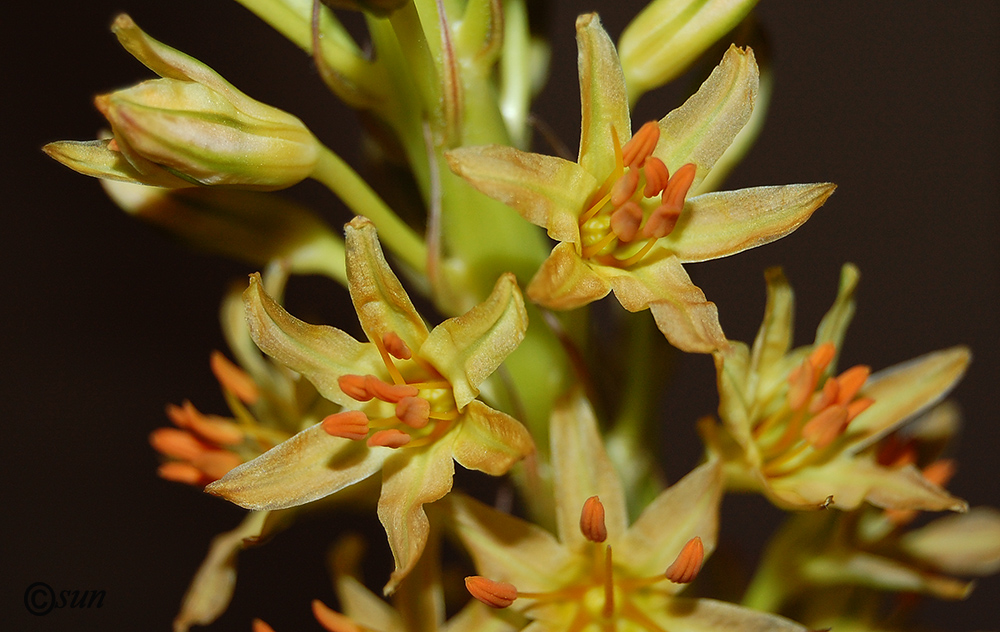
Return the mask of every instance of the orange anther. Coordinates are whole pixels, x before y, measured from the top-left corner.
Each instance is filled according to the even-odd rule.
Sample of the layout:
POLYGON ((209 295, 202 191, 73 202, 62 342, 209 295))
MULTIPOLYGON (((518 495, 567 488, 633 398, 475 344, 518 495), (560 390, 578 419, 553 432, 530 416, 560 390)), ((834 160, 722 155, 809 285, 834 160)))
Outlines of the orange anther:
POLYGON ((605 510, 597 495, 587 498, 583 506, 580 519, 580 529, 585 538, 592 542, 604 542, 607 537, 607 530, 605 522, 605 510))
POLYGON ((699 572, 704 560, 704 547, 700 537, 694 537, 685 544, 675 561, 667 569, 664 576, 673 583, 689 583, 695 579, 699 572))
POLYGON ((636 202, 629 200, 612 213, 610 220, 610 226, 611 230, 620 241, 626 243, 632 241, 637 233, 642 222, 643 216, 642 210, 636 202))
POLYGON ((933 462, 921 470, 923 477, 931 483, 940 487, 944 487, 951 479, 954 475, 956 469, 954 460, 948 459, 940 459, 933 462))
POLYGON ((366 444, 370 447, 378 447, 399 448, 404 446, 411 441, 410 435, 397 429, 385 429, 373 433, 368 439, 366 444))
POLYGON ((225 418, 215 415, 204 415, 193 406, 190 401, 184 401, 184 407, 185 419, 187 424, 187 428, 206 441, 219 445, 237 445, 243 442, 245 435, 239 425, 225 418))
POLYGON ((167 456, 187 461, 191 461, 209 448, 187 431, 173 428, 158 428, 151 433, 149 437, 150 443, 155 450, 167 456))
POLYGON ((365 438, 369 431, 369 420, 363 412, 359 411, 343 411, 338 413, 332 414, 323 419, 322 424, 323 430, 332 436, 353 440, 360 440, 365 438))
POLYGON ((823 410, 806 423, 802 430, 802 436, 807 442, 817 449, 825 448, 844 432, 849 422, 848 411, 846 407, 835 405, 823 410))
POLYGON ((837 378, 839 385, 838 404, 846 404, 851 402, 863 386, 870 374, 870 368, 862 365, 857 365, 841 373, 837 378))
POLYGON ((613 207, 619 207, 631 198, 635 193, 638 185, 639 175, 638 170, 630 169, 623 174, 615 183, 612 189, 610 201, 613 207))
POLYGON ((787 396, 789 407, 793 410, 798 410, 808 402, 809 398, 814 393, 817 377, 817 370, 807 358, 802 364, 791 371, 788 378, 789 384, 789 391, 787 396))
POLYGON ((330 632, 363 632, 365 630, 348 617, 331 609, 318 600, 312 600, 312 609, 314 616, 319 623, 330 632))
POLYGON ((115 138, 111 138, 107 145, 107 149, 111 151, 120 152, 121 150, 115 138))
POLYGON ((915 442, 911 439, 904 439, 898 434, 890 434, 883 442, 877 450, 876 457, 878 464, 887 467, 900 467, 906 465, 915 463, 917 455, 915 446, 915 442))
POLYGON ((642 229, 643 237, 657 239, 669 235, 675 228, 681 213, 680 209, 661 204, 650 215, 642 229))
POLYGON ((830 405, 838 402, 839 384, 838 380, 829 377, 824 384, 823 388, 818 397, 814 397, 809 407, 809 412, 814 414, 821 411, 830 405))
POLYGON ((670 175, 667 166, 658 158, 654 157, 650 157, 643 168, 646 180, 643 192, 644 197, 651 198, 661 193, 668 184, 670 175))
POLYGON ((399 335, 394 332, 388 332, 382 337, 382 342, 387 352, 392 356, 401 360, 407 360, 412 357, 412 353, 408 345, 402 339, 399 335))
POLYGON ((403 397, 397 404, 395 408, 395 416, 403 423, 413 428, 418 429, 425 427, 429 421, 430 405, 428 400, 418 397, 403 397))
POLYGON ((366 390, 379 400, 390 403, 397 403, 405 397, 416 397, 419 392, 418 388, 405 384, 395 385, 386 383, 371 375, 366 375, 364 383, 366 390))
POLYGON ((683 209, 685 199, 694 181, 697 171, 697 167, 692 163, 687 163, 679 168, 670 178, 662 193, 661 200, 663 205, 679 210, 683 209))
POLYGON ((236 454, 227 450, 206 450, 191 461, 191 464, 198 468, 210 479, 214 481, 219 479, 226 475, 232 469, 243 463, 243 460, 236 454))
POLYGON ((233 394, 242 401, 249 404, 255 403, 259 397, 259 391, 257 385, 249 375, 218 351, 213 351, 210 357, 210 367, 216 378, 222 387, 233 394))
POLYGON ((207 478, 200 470, 189 463, 180 461, 172 461, 160 465, 157 471, 158 475, 163 479, 186 484, 203 486, 210 482, 207 478))
POLYGON ((371 376, 364 376, 347 374, 339 377, 337 381, 340 388, 347 396, 360 402, 370 401, 374 396, 366 387, 366 378, 371 376))
POLYGON ((875 400, 871 398, 858 398, 852 402, 847 406, 848 414, 848 422, 852 421, 855 417, 865 410, 870 406, 875 403, 875 400))
POLYGON ((507 608, 517 599, 517 590, 511 583, 494 581, 480 576, 470 576, 465 578, 465 585, 470 594, 479 601, 493 608, 507 608))
POLYGON ((831 342, 826 342, 816 347, 810 354, 809 360, 816 372, 817 376, 823 372, 836 354, 836 346, 831 342))
POLYGON ((642 126, 622 148, 622 160, 625 165, 635 168, 643 166, 647 158, 651 156, 658 142, 660 134, 659 124, 655 121, 649 121, 642 126))

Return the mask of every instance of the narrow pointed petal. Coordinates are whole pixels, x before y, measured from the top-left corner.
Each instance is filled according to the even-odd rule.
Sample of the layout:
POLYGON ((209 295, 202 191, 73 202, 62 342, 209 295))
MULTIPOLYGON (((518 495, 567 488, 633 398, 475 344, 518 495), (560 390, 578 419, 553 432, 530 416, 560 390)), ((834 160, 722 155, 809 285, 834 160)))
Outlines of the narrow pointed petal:
POLYGON ((323 397, 345 406, 357 406, 357 402, 343 393, 337 379, 346 374, 384 374, 384 366, 376 349, 370 344, 358 342, 344 332, 333 327, 308 324, 290 315, 265 292, 259 273, 250 276, 250 285, 243 295, 248 327, 251 336, 260 349, 286 366, 301 374, 314 384, 323 397))
POLYGON ((495 611, 475 600, 471 600, 468 604, 441 626, 441 632, 516 632, 519 628, 506 620, 496 615, 495 611))
POLYGON ((904 534, 900 540, 900 546, 906 553, 945 573, 964 576, 987 576, 1000 571, 1000 511, 991 507, 974 507, 965 514, 947 516, 937 519, 923 527, 904 534))
POLYGON ((626 536, 615 550, 615 554, 635 576, 652 576, 663 572, 674 560, 688 541, 695 537, 700 537, 704 546, 706 558, 714 550, 718 531, 719 511, 723 488, 722 467, 716 460, 701 465, 658 496, 644 511, 628 531, 626 536))
POLYGON ((944 599, 964 599, 972 589, 971 583, 923 571, 893 560, 865 552, 853 552, 845 551, 836 556, 826 555, 812 558, 803 564, 802 571, 810 582, 826 585, 854 584, 895 591, 917 592, 932 595, 944 599))
POLYGON ((358 578, 360 574, 360 559, 365 550, 360 536, 354 537, 348 536, 337 543, 332 558, 335 590, 340 607, 344 614, 358 624, 373 630, 389 632, 402 632, 405 628, 402 619, 396 609, 379 596, 370 591, 358 578))
POLYGON ((780 616, 756 611, 730 603, 709 599, 697 599, 675 598, 669 601, 663 609, 649 608, 644 611, 663 629, 678 632, 718 632, 724 630, 738 630, 742 632, 809 632, 808 628, 780 616))
POLYGON ((578 164, 560 158, 521 151, 511 147, 490 145, 477 147, 460 147, 447 152, 446 157, 452 171, 463 178, 479 191, 514 208, 520 215, 533 224, 546 228, 549 236, 558 241, 576 243, 579 239, 578 217, 586 208, 588 202, 598 187, 598 180, 578 164))
POLYGON ((845 438, 849 450, 855 453, 871 445, 904 422, 939 402, 961 379, 971 359, 971 352, 965 347, 961 346, 930 353, 879 372, 869 378, 858 396, 875 399, 875 403, 853 420, 848 428, 845 438))
POLYGON ((602 26, 598 14, 592 13, 579 16, 576 23, 578 50, 578 64, 582 112, 582 124, 578 163, 597 179, 602 179, 614 169, 615 161, 612 128, 616 133, 620 143, 624 144, 632 135, 624 77, 615 47, 602 26))
POLYGON ((709 260, 732 255, 782 238, 801 226, 825 201, 834 191, 835 185, 827 183, 760 187, 705 194, 689 199, 673 232, 663 239, 662 245, 672 250, 683 263, 709 260))
POLYGON ((206 487, 206 491, 244 507, 257 510, 287 508, 317 500, 371 476, 381 468, 390 451, 386 449, 369 449, 364 443, 331 436, 318 424, 301 432, 258 457, 233 469, 222 478, 206 487))
POLYGON ((371 341, 381 341, 386 334, 395 333, 412 349, 419 349, 428 335, 428 330, 399 281, 386 262, 374 224, 364 216, 356 216, 345 228, 346 259, 350 294, 363 329, 371 341))
MULTIPOLYGON (((384 589, 385 594, 392 594, 400 582, 415 566, 427 543, 430 525, 423 506, 443 498, 452 488, 454 473, 454 461, 452 455, 452 442, 446 436, 425 448, 395 452, 386 461, 383 470, 383 482, 377 510, 379 518, 386 532, 395 563, 395 567, 384 589)), ((377 451, 390 452, 389 448, 377 451)))
POLYGON ((759 374, 760 382, 757 386, 757 397, 761 399, 768 398, 770 393, 781 383, 787 379, 784 371, 768 371, 769 368, 780 365, 790 349, 793 341, 794 309, 794 294, 788 281, 781 269, 776 267, 764 271, 767 285, 767 301, 763 320, 752 349, 749 370, 759 374))
POLYGON ((479 387, 523 340, 528 324, 523 298, 513 274, 507 273, 498 279, 491 294, 486 300, 463 315, 446 320, 434 328, 419 351, 419 355, 430 362, 452 385, 457 407, 462 409, 479 394, 479 387))
POLYGON ((459 493, 454 493, 448 496, 446 507, 454 523, 456 532, 474 560, 477 573, 494 580, 513 583, 520 591, 543 591, 562 584, 574 560, 567 551, 548 531, 525 521, 501 512, 459 493))
POLYGON ((191 183, 176 176, 165 169, 155 167, 146 172, 138 170, 128 161, 123 153, 108 148, 111 139, 87 141, 57 141, 44 146, 43 151, 52 158, 79 173, 93 177, 122 182, 162 187, 178 188, 191 187, 191 183))
POLYGON ((751 387, 748 383, 749 378, 750 352, 745 344, 740 342, 731 342, 729 348, 725 351, 715 353, 713 357, 716 366, 717 378, 717 388, 719 395, 719 417, 724 421, 727 431, 744 452, 754 449, 751 432, 749 407, 753 404, 753 393, 747 390, 751 387))
POLYGON ((563 242, 555 246, 550 255, 543 263, 528 286, 526 292, 531 300, 545 307, 563 310, 577 308, 602 298, 610 292, 612 286, 605 277, 595 272, 594 267, 582 259, 572 243, 563 242))
POLYGON ((558 402, 551 418, 551 445, 557 525, 560 542, 572 545, 583 544, 586 540, 580 529, 581 510, 588 498, 597 495, 604 507, 606 527, 612 543, 624 537, 628 524, 623 485, 604 447, 595 416, 590 404, 580 390, 575 390, 558 402))
MULTIPOLYGON (((838 351, 842 348, 844 336, 854 314, 856 306, 854 295, 860 276, 859 269, 854 265, 849 263, 842 266, 837 296, 833 304, 821 321, 817 329, 814 344, 818 346, 828 342, 833 344, 838 351)), ((836 365, 836 355, 832 364, 836 365)))
POLYGON ((698 186, 750 118, 759 84, 758 68, 752 51, 731 46, 720 63, 698 90, 679 108, 671 112, 660 121, 661 139, 653 155, 660 158, 672 173, 685 163, 694 163, 698 168, 691 191, 698 191, 698 186))
POLYGON ((453 459, 466 468, 484 472, 494 476, 505 474, 518 461, 534 451, 535 446, 530 434, 522 424, 513 418, 484 404, 478 400, 472 400, 464 412, 459 430, 453 446, 453 459))
POLYGON ((599 270, 606 276, 622 306, 629 311, 640 311, 648 307, 653 315, 658 327, 672 345, 683 351, 698 353, 707 353, 726 348, 728 344, 718 319, 718 311, 715 304, 708 301, 701 289, 694 285, 676 256, 668 255, 626 271, 604 266, 599 270))

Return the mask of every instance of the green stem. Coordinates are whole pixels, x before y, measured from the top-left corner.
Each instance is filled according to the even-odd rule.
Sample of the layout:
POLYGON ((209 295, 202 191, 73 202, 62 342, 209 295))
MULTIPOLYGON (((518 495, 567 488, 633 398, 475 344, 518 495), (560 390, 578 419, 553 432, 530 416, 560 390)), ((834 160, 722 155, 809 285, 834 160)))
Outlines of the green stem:
POLYGON ((426 274, 427 254, 426 245, 419 235, 399 218, 378 195, 347 163, 326 147, 322 147, 320 157, 312 177, 334 192, 355 214, 367 216, 376 226, 381 242, 389 247, 394 254, 419 274, 426 274))

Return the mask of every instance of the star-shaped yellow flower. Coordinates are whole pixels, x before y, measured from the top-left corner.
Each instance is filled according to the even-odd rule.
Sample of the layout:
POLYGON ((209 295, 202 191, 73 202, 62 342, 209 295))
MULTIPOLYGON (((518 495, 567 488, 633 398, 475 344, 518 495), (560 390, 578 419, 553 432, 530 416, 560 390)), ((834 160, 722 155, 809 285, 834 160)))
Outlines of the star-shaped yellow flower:
POLYGON ((660 121, 647 123, 633 136, 623 74, 615 48, 595 13, 577 18, 582 112, 582 132, 577 163, 503 146, 465 147, 448 152, 450 167, 480 191, 515 208, 526 219, 547 229, 549 236, 560 242, 538 271, 526 291, 532 300, 553 309, 572 309, 601 298, 612 291, 628 311, 650 309, 661 331, 679 349, 707 353, 726 346, 716 307, 690 279, 681 264, 724 257, 778 239, 800 226, 836 188, 831 183, 764 187, 717 193, 702 193, 698 187, 750 117, 758 85, 758 71, 752 52, 733 47, 695 95, 660 121))
POLYGON ((525 630, 532 632, 596 632, 631 630, 657 632, 682 630, 693 632, 727 630, 786 632, 806 630, 786 619, 715 600, 687 598, 676 596, 697 574, 704 559, 715 547, 722 486, 721 472, 717 462, 704 463, 652 501, 635 522, 629 526, 622 484, 605 450, 590 405, 579 395, 561 403, 552 417, 552 449, 558 538, 541 528, 457 494, 447 500, 459 537, 471 554, 480 575, 467 578, 466 585, 475 597, 495 607, 512 607, 533 621, 525 630))
POLYGON ((882 465, 871 448, 877 441, 945 396, 963 375, 971 356, 965 346, 937 351, 870 375, 869 367, 857 366, 835 375, 836 357, 854 310, 853 293, 859 276, 855 267, 847 264, 843 269, 838 297, 818 327, 814 344, 791 350, 794 294, 779 268, 767 272, 768 298, 764 321, 752 347, 733 341, 728 351, 715 354, 719 389, 721 426, 706 418, 699 428, 711 454, 725 461, 730 485, 761 491, 778 506, 802 509, 832 505, 841 509, 853 509, 865 501, 884 508, 964 511, 966 504, 926 478, 912 464, 882 465))
POLYGON ((207 490, 250 509, 288 508, 320 498, 382 471, 383 482, 378 511, 397 565, 386 589, 389 593, 418 559, 427 539, 428 521, 422 506, 441 498, 451 489, 455 463, 498 476, 535 448, 529 434, 519 422, 476 399, 481 384, 522 340, 527 324, 523 301, 512 274, 500 277, 490 297, 464 315, 450 319, 429 331, 385 261, 373 224, 359 216, 346 227, 346 255, 350 294, 369 342, 363 344, 333 327, 309 325, 291 316, 264 292, 255 274, 244 297, 252 337, 263 351, 310 380, 322 396, 342 406, 341 410, 211 484, 207 490))

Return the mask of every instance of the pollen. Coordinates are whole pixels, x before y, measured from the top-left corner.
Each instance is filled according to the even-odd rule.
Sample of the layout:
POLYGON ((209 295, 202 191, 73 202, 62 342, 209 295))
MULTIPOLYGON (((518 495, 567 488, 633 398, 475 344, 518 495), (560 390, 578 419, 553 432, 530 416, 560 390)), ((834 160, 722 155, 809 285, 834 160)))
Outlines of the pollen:
POLYGON ((696 536, 686 543, 676 559, 666 570, 665 575, 668 580, 674 583, 689 583, 696 578, 702 566, 704 559, 704 548, 701 538, 696 536))
POLYGON ((321 422, 324 431, 333 436, 353 440, 359 440, 363 439, 368 435, 369 429, 369 419, 362 411, 343 411, 328 416, 321 422))
POLYGON ((509 607, 517 598, 517 589, 511 583, 494 581, 480 576, 470 576, 465 578, 465 585, 470 594, 479 601, 491 607, 500 609, 509 607))
POLYGON ((585 501, 582 509, 580 521, 580 528, 582 533, 586 539, 592 542, 604 542, 608 536, 605 520, 605 508, 597 496, 592 496, 585 501))

